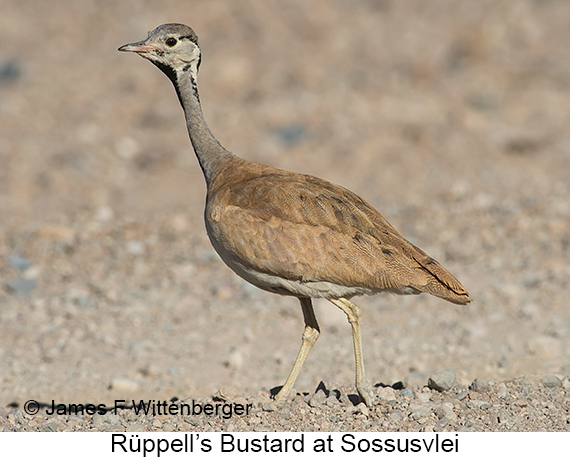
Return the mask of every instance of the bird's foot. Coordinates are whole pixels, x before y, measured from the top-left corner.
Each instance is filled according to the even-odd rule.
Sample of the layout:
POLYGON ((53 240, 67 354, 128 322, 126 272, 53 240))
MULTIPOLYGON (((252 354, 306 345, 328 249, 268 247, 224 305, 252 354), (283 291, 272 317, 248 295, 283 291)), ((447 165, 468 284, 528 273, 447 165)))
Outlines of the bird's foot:
POLYGON ((269 398, 265 397, 257 396, 255 397, 250 397, 247 399, 249 403, 253 404, 254 406, 259 408, 265 411, 273 411, 277 410, 280 406, 276 405, 274 399, 269 398))
POLYGON ((356 385, 359 394, 364 401, 367 407, 371 408, 374 402, 376 396, 376 392, 368 380, 366 380, 356 385))
POLYGON ((281 391, 273 398, 259 396, 248 398, 248 401, 252 403, 261 407, 261 409, 268 411, 276 410, 282 407, 287 401, 295 399, 296 394, 296 390, 292 389, 287 395, 280 396, 281 391))

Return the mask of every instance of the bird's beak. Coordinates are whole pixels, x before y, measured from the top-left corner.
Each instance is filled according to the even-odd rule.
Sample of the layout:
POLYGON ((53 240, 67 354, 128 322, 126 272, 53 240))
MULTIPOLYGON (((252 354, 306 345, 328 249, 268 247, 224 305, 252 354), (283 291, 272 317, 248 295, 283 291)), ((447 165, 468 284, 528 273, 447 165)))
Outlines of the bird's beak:
POLYGON ((159 49, 155 46, 146 44, 145 41, 141 41, 132 43, 121 46, 118 50, 119 51, 141 53, 146 53, 155 50, 159 49))

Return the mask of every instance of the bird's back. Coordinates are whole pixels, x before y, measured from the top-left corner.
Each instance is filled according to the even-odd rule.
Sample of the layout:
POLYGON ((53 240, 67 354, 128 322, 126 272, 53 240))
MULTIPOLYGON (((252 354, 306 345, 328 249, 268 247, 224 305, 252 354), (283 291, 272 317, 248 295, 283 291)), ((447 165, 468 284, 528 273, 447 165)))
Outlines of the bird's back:
POLYGON ((467 304, 470 300, 468 293, 454 276, 424 252, 403 238, 377 210, 351 191, 318 178, 268 167, 233 156, 232 160, 212 180, 209 187, 206 211, 206 224, 212 243, 225 262, 238 274, 259 287, 279 293, 301 296, 330 298, 347 297, 384 291, 407 294, 425 292, 458 304, 467 304))

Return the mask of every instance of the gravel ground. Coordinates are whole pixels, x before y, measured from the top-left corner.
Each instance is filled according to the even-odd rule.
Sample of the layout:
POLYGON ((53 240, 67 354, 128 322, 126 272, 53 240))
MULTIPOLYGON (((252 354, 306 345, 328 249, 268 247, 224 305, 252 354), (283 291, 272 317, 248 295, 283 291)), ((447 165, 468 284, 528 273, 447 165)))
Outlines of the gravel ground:
POLYGON ((309 431, 332 432, 365 431, 458 432, 473 431, 568 431, 570 427, 570 381, 567 377, 562 380, 555 376, 529 377, 501 382, 488 382, 478 378, 470 387, 456 386, 442 393, 425 387, 411 388, 381 386, 377 387, 377 400, 371 409, 358 400, 353 387, 321 382, 314 394, 298 394, 293 401, 277 411, 268 405, 260 406, 244 398, 234 389, 222 390, 214 396, 200 399, 145 401, 143 406, 138 400, 125 402, 126 409, 97 409, 98 405, 71 406, 67 404, 44 405, 37 415, 26 414, 19 409, 0 410, 0 425, 7 431, 102 431, 109 432, 178 431, 199 432, 224 431, 229 432, 252 431, 264 432, 279 431, 309 431))
POLYGON ((0 310, 0 430, 339 430, 570 430, 570 315, 568 281, 570 274, 570 36, 570 3, 563 1, 391 1, 237 2, 226 0, 145 2, 0 0, 0 310), (350 188, 375 206, 405 236, 444 264, 468 289, 475 302, 461 308, 431 297, 374 296, 354 299, 364 311, 363 341, 368 378, 379 388, 373 408, 354 403, 351 330, 343 314, 324 300, 314 306, 323 331, 296 383, 298 396, 278 412, 255 406, 246 414, 232 416, 137 414, 131 407, 115 414, 47 415, 51 404, 113 405, 116 400, 170 402, 174 397, 203 405, 241 405, 284 382, 297 352, 304 323, 297 300, 268 294, 243 282, 224 265, 209 245, 202 220, 205 185, 189 144, 180 108, 169 81, 146 61, 115 51, 120 45, 144 38, 147 31, 164 22, 189 23, 200 36, 203 55, 199 85, 206 118, 221 143, 239 155, 281 168, 316 175, 350 188), (23 412, 28 399, 44 405, 36 416, 23 412))

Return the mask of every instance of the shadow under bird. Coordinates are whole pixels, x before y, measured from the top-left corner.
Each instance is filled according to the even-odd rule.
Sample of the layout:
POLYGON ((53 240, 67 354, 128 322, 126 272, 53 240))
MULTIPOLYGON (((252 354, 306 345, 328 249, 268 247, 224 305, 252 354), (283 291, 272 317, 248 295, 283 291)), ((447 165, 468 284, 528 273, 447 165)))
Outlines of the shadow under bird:
POLYGON ((362 312, 350 299, 355 296, 390 292, 398 294, 419 294, 425 292, 456 304, 466 304, 471 301, 467 291, 458 280, 435 260, 401 236, 378 211, 353 192, 319 178, 277 169, 241 158, 228 151, 217 141, 204 120, 197 88, 197 75, 201 60, 201 53, 196 34, 190 27, 180 24, 164 24, 149 33, 147 39, 119 47, 120 51, 135 52, 155 65, 172 81, 184 112, 190 139, 204 175, 207 186, 205 221, 207 232, 213 246, 225 263, 236 273, 251 284, 270 292, 297 297, 301 305, 305 325, 300 349, 288 378, 273 400, 276 406, 282 406, 290 396, 294 383, 303 364, 320 331, 312 305, 312 299, 325 298, 345 312, 352 329, 355 360, 355 379, 358 392, 369 407, 374 401, 374 391, 365 374, 361 345, 360 325, 362 312))

